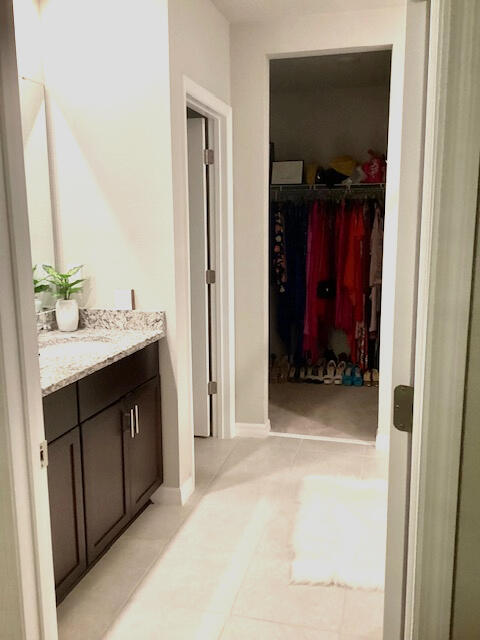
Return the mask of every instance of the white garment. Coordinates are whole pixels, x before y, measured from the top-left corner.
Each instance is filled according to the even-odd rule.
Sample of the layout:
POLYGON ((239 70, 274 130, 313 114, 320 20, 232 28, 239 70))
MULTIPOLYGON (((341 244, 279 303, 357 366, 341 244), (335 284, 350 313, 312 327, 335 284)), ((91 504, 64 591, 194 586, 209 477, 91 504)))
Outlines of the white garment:
POLYGON ((371 257, 369 279, 370 288, 381 284, 382 280, 383 241, 383 231, 382 222, 378 206, 376 206, 375 212, 375 216, 371 234, 370 251, 371 257))
POLYGON ((381 296, 380 289, 382 288, 379 285, 371 287, 370 299, 371 303, 371 314, 369 330, 370 333, 375 333, 378 329, 378 315, 380 311, 380 306, 381 296))

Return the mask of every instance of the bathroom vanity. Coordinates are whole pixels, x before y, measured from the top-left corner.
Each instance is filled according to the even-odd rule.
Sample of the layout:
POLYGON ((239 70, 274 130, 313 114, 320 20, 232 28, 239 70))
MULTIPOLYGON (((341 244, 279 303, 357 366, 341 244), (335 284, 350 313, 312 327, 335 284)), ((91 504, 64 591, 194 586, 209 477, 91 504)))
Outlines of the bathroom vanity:
POLYGON ((87 570, 133 520, 162 482, 162 459, 159 354, 158 340, 164 336, 162 325, 142 329, 89 327, 72 334, 49 332, 39 338, 45 429, 48 446, 48 476, 55 582, 57 602, 61 601, 87 570))

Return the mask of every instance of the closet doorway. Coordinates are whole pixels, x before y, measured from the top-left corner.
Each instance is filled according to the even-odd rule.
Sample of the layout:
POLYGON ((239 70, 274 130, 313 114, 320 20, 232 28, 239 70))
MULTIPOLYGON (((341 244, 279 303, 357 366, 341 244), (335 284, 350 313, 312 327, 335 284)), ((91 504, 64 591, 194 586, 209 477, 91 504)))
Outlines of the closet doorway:
POLYGON ((213 399, 216 394, 215 347, 215 259, 214 220, 211 193, 212 176, 209 169, 214 160, 213 151, 209 146, 209 139, 212 135, 209 119, 187 106, 188 197, 189 205, 190 268, 192 348, 192 384, 194 431, 194 436, 209 437, 216 432, 216 409, 213 399))
POLYGON ((270 357, 269 414, 272 433, 373 444, 377 436, 380 369, 380 345, 383 237, 391 62, 390 50, 270 60, 270 297, 269 346, 270 357))

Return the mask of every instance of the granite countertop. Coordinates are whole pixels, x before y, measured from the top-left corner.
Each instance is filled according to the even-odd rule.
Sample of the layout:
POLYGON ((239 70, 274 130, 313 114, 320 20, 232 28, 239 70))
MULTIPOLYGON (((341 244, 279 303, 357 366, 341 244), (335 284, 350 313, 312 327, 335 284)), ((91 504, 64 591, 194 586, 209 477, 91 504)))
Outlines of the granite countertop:
POLYGON ((165 336, 165 317, 162 312, 158 312, 87 310, 82 309, 80 315, 80 328, 72 333, 53 330, 41 332, 38 338, 41 385, 43 397, 50 394, 118 360, 135 352, 165 336))

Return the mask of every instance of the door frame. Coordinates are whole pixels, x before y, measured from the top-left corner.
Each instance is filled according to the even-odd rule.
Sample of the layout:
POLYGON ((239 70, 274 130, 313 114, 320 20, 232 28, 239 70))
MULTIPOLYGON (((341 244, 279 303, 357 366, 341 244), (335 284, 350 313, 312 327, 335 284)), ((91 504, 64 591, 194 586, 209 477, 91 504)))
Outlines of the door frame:
MULTIPOLYGON (((183 97, 185 148, 185 158, 188 159, 186 112, 187 106, 208 119, 209 148, 214 150, 215 158, 209 172, 209 197, 210 215, 214 222, 214 241, 212 249, 216 268, 215 297, 215 316, 212 320, 212 334, 214 338, 213 352, 215 361, 212 370, 216 371, 217 393, 212 403, 213 425, 212 436, 220 438, 231 438, 235 436, 235 358, 234 307, 233 197, 233 168, 232 108, 213 94, 184 75, 183 80, 183 97)), ((190 269, 188 272, 188 333, 190 341, 192 336, 190 308, 191 300, 190 269)), ((186 190, 187 218, 189 220, 188 201, 188 163, 186 159, 184 170, 186 190)), ((190 238, 187 230, 185 239, 190 257, 190 238)), ((189 349, 190 372, 191 370, 191 349, 189 349)))
MULTIPOLYGON (((11 575, 6 588, 11 589, 16 581, 23 638, 30 640, 57 640, 57 624, 50 524, 47 469, 40 465, 40 445, 45 439, 38 355, 38 346, 34 307, 31 268, 31 257, 17 66, 12 1, 0 2, 0 133, 1 139, 0 178, 0 218, 2 231, 1 238, 0 264, 4 289, 0 301, 0 373, 1 441, 7 445, 2 452, 5 466, 10 477, 10 496, 4 496, 12 505, 12 528, 6 532, 15 551, 17 571, 15 576, 11 575)), ((9 577, 0 575, 0 581, 9 577)))
POLYGON ((431 23, 426 120, 424 178, 417 327, 414 416, 412 439, 412 456, 405 638, 419 640, 426 638, 448 640, 450 634, 463 411, 477 209, 480 145, 480 88, 477 80, 480 73, 480 47, 475 37, 480 31, 480 6, 476 0, 439 0, 431 4, 431 23))

